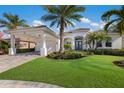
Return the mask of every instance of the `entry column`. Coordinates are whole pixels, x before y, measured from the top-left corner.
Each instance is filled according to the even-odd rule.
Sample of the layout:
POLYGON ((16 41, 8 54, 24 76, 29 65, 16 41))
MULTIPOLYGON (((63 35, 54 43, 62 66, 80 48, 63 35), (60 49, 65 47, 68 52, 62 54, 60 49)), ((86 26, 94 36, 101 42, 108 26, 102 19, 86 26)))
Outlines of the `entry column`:
POLYGON ((40 55, 43 56, 47 56, 47 51, 46 38, 46 34, 43 34, 42 37, 42 46, 40 50, 40 55))
POLYGON ((16 54, 15 41, 15 36, 13 35, 11 35, 10 44, 11 44, 9 50, 9 55, 15 55, 16 54))
POLYGON ((57 39, 56 46, 56 51, 57 53, 60 49, 60 39, 57 39))
POLYGON ((73 36, 72 41, 72 50, 75 50, 75 38, 73 36))

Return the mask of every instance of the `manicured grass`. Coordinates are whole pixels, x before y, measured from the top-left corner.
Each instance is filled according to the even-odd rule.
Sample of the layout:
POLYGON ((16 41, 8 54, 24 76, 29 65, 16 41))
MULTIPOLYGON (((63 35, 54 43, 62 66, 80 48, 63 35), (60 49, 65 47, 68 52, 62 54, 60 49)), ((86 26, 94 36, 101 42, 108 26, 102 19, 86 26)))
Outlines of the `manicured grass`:
POLYGON ((6 79, 19 80, 23 80, 32 81, 43 82, 58 85, 65 87, 124 87, 124 69, 116 66, 112 63, 112 61, 120 59, 124 59, 124 57, 110 56, 102 56, 94 55, 96 56, 91 56, 79 59, 73 60, 56 60, 44 58, 40 58, 33 60, 28 63, 24 64, 13 69, 7 71, 0 74, 0 79, 6 79))

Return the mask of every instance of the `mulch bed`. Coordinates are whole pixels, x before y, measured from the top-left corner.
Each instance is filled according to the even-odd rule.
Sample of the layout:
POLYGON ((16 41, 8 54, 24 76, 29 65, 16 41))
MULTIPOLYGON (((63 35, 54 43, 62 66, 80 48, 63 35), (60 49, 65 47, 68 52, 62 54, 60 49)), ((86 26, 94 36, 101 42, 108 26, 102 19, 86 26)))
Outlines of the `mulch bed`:
POLYGON ((113 61, 114 64, 120 67, 124 68, 124 60, 116 60, 118 61, 113 61))

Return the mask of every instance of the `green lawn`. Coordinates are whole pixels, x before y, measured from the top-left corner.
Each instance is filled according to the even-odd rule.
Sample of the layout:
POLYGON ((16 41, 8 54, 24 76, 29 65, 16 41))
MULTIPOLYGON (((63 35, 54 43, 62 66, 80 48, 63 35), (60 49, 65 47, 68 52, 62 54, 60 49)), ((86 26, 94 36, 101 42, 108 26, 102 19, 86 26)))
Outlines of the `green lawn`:
POLYGON ((93 55, 95 56, 91 56, 79 59, 71 60, 55 60, 44 58, 40 58, 33 60, 28 63, 22 65, 7 71, 0 74, 0 79, 21 80, 33 81, 42 82, 58 85, 65 87, 124 87, 124 69, 116 66, 112 63, 113 60, 124 59, 124 57, 110 56, 103 56, 93 55))

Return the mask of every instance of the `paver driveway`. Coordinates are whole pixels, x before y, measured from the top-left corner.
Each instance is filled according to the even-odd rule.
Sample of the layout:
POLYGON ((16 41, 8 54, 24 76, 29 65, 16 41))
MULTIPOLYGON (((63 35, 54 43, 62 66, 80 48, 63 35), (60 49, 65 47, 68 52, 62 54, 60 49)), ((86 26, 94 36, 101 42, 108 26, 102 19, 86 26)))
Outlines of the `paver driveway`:
POLYGON ((13 56, 7 55, 0 55, 0 73, 12 68, 25 63, 35 58, 40 57, 40 56, 33 52, 28 53, 18 54, 17 54, 13 56))

